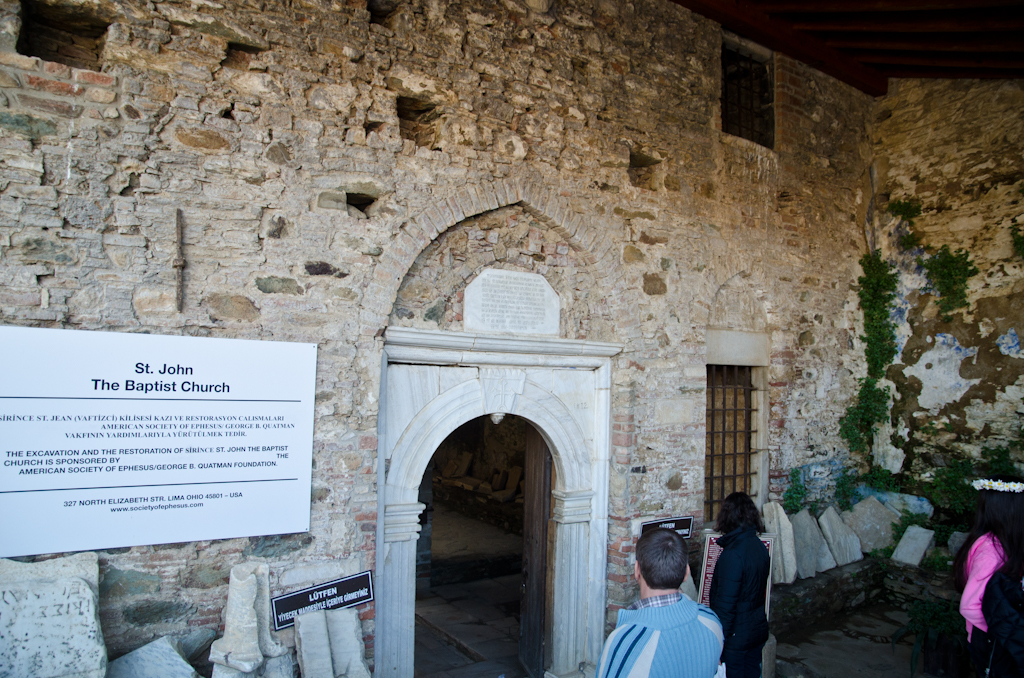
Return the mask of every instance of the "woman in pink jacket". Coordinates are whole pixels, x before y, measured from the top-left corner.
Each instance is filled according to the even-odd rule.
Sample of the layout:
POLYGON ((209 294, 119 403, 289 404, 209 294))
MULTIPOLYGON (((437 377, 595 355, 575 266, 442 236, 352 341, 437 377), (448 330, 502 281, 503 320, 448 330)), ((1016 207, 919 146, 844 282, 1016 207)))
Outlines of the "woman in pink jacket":
POLYGON ((980 676, 985 676, 991 653, 991 641, 988 636, 988 626, 982 612, 982 601, 986 586, 995 572, 1001 571, 1018 582, 1024 574, 1024 484, 1019 477, 997 476, 991 479, 975 480, 973 486, 980 491, 974 525, 965 543, 956 555, 954 570, 957 589, 962 591, 960 613, 965 618, 971 657, 980 676))

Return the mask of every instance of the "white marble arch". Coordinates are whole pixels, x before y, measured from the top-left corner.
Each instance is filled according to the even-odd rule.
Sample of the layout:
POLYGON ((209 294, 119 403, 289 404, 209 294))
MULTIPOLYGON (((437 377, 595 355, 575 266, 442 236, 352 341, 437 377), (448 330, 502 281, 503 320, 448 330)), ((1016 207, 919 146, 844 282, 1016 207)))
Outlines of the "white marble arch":
POLYGON ((556 469, 552 520, 554 525, 553 581, 549 582, 556 617, 552 626, 550 676, 578 676, 582 665, 596 666, 604 638, 610 426, 610 357, 622 350, 618 344, 550 339, 523 339, 396 328, 387 330, 383 366, 378 451, 387 457, 387 464, 378 459, 378 513, 375 674, 392 678, 413 678, 416 542, 423 505, 417 501, 418 489, 429 460, 448 434, 471 419, 499 412, 524 417, 536 427, 548 445, 556 469), (412 377, 389 387, 388 365, 412 377))

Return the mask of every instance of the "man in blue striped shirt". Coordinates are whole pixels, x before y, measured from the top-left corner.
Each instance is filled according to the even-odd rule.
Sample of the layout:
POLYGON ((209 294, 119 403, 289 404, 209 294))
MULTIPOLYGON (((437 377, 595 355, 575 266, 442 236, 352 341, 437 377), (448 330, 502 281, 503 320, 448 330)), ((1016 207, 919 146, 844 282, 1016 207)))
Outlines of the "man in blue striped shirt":
POLYGON ((677 590, 689 575, 687 544, 683 538, 671 529, 656 529, 643 534, 636 545, 635 575, 640 587, 640 599, 628 608, 620 610, 616 628, 606 641, 597 674, 597 678, 713 678, 717 670, 723 644, 722 627, 715 613, 708 607, 694 603, 677 590))

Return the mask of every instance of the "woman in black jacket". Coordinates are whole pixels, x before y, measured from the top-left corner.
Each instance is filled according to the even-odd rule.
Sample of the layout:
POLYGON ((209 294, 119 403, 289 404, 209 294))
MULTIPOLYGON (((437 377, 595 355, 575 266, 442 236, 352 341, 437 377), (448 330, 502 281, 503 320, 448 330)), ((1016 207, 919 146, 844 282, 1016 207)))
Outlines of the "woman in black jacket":
POLYGON ((717 517, 716 530, 724 535, 717 542, 723 549, 715 567, 710 592, 710 606, 721 621, 725 638, 722 659, 725 664, 728 678, 758 678, 761 674, 762 649, 768 638, 769 632, 765 609, 767 583, 770 569, 769 553, 757 535, 764 529, 760 514, 749 496, 741 492, 734 492, 724 499, 717 517))
POLYGON ((1024 592, 1021 580, 1006 576, 1003 572, 997 571, 988 582, 983 599, 982 609, 988 628, 988 636, 992 642, 992 648, 985 667, 989 678, 1019 678, 1024 675, 1024 592))

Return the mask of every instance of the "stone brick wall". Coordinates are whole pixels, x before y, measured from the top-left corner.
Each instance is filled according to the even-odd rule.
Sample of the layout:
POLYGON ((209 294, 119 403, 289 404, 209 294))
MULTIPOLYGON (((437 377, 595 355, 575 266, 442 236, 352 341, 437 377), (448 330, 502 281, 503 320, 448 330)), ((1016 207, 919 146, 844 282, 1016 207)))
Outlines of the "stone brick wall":
MULTIPOLYGON (((777 150, 768 150, 718 131, 720 27, 665 1, 564 0, 542 15, 517 2, 405 2, 386 18, 371 14, 360 0, 331 4, 230 1, 224 6, 100 1, 97 10, 108 23, 97 73, 17 54, 20 14, 12 2, 0 8, 0 309, 0 324, 313 342, 319 343, 311 531, 305 535, 138 547, 102 553, 104 633, 113 656, 188 625, 217 626, 229 566, 251 557, 269 562, 273 593, 375 566, 377 420, 382 330, 391 324, 459 330, 464 286, 488 265, 543 274, 562 298, 561 336, 619 342, 625 347, 613 364, 609 595, 611 611, 631 600, 632 520, 703 512, 705 331, 718 299, 758 314, 771 337, 769 453, 773 477, 799 464, 832 464, 846 456, 837 423, 863 369, 854 286, 871 202, 874 104, 870 98, 788 58, 777 56, 777 150), (185 304, 178 314, 174 300, 175 213, 184 215, 185 304)), ((374 628, 372 606, 361 613, 371 657, 374 628)))
POLYGON ((890 427, 878 437, 878 458, 884 466, 924 481, 925 491, 934 469, 958 458, 978 460, 986 447, 1009 446, 1019 469, 1024 461, 1024 359, 1018 339, 1024 329, 1024 259, 1013 250, 1010 232, 1013 223, 1024 220, 1024 125, 1021 115, 1024 97, 1022 81, 910 81, 894 81, 888 97, 875 104, 873 131, 877 170, 876 211, 872 226, 875 243, 901 268, 900 307, 896 315, 901 352, 888 374, 898 394, 890 427), (898 239, 913 231, 930 253, 946 245, 967 250, 980 272, 968 281, 969 307, 954 313, 951 323, 942 321, 918 258, 926 255, 925 248, 903 248, 898 239), (888 200, 920 201, 922 212, 911 227, 883 211, 888 200))

